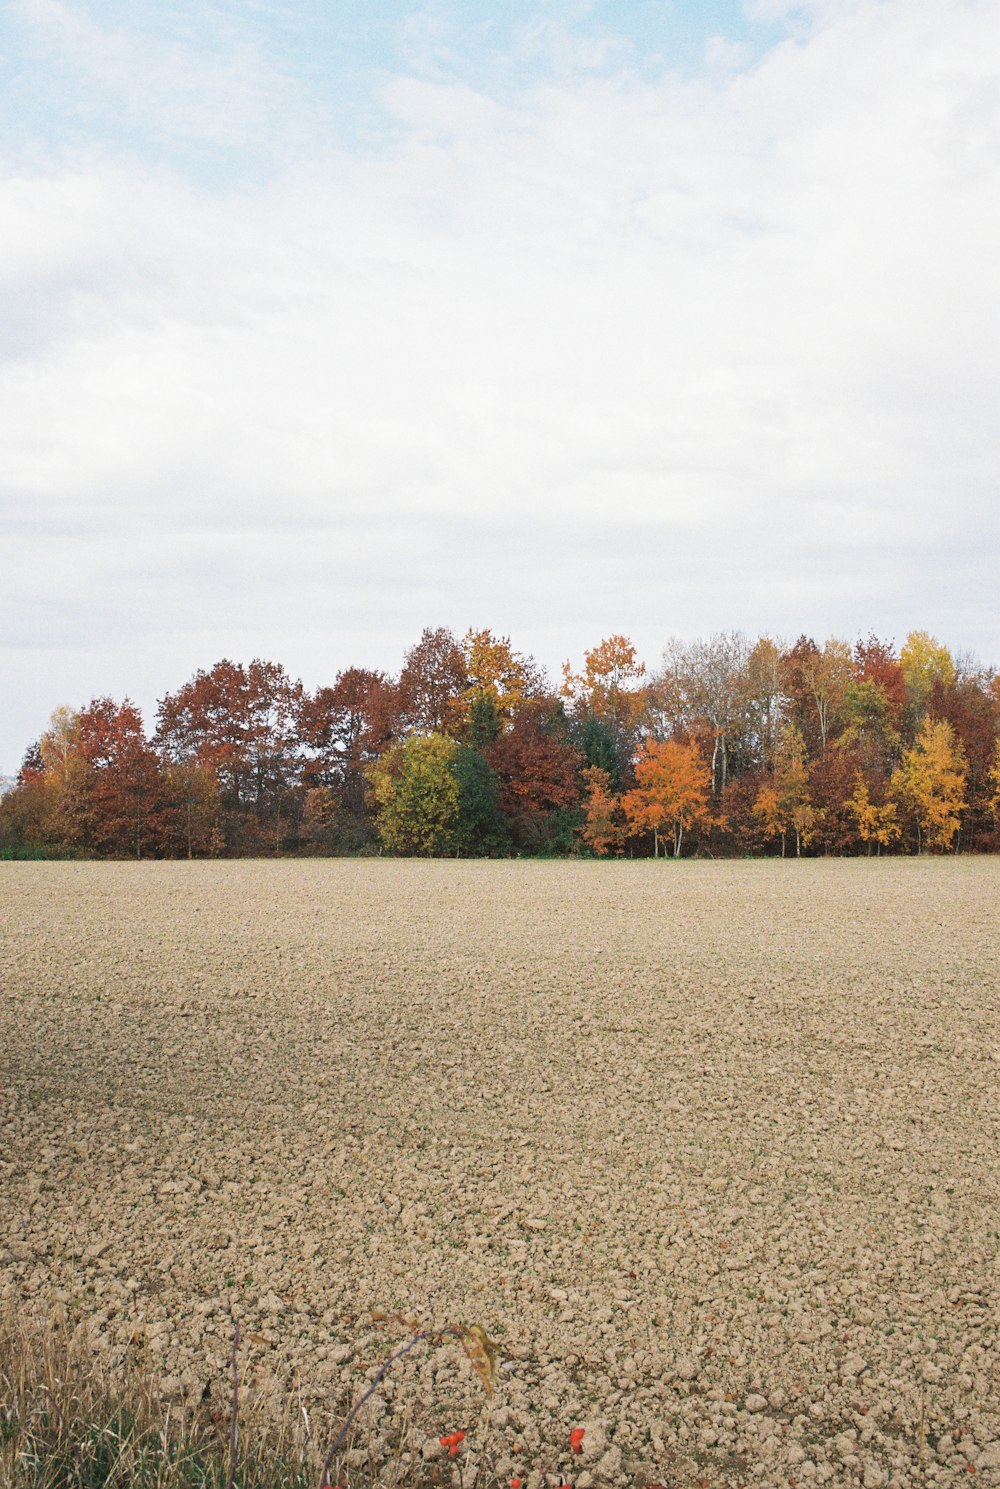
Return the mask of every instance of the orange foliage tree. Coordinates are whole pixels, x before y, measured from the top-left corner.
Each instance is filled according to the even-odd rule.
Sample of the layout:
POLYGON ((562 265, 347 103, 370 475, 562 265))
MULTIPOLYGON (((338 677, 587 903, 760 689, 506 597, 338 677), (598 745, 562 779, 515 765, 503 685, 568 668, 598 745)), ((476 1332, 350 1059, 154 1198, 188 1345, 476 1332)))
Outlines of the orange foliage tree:
POLYGON ((694 824, 708 819, 711 773, 696 744, 647 738, 635 763, 636 787, 624 795, 622 803, 627 819, 636 830, 652 830, 654 838, 654 856, 659 856, 659 840, 662 834, 672 833, 674 858, 679 857, 685 831, 694 824))
POLYGON ((597 647, 585 652, 583 670, 574 674, 568 661, 564 665, 561 692, 575 714, 599 720, 617 736, 634 739, 634 731, 645 713, 647 698, 642 681, 646 671, 645 664, 639 660, 635 647, 627 637, 617 634, 603 640, 597 647))
POLYGON ((620 796, 613 792, 609 774, 597 766, 590 766, 582 775, 585 789, 582 834, 584 841, 599 857, 621 852, 627 830, 620 796))

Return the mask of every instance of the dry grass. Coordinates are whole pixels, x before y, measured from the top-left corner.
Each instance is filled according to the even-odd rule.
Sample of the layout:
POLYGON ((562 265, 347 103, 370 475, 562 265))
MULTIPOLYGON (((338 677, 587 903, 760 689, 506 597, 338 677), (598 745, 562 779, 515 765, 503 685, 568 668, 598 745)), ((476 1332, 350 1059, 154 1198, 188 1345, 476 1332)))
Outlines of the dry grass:
POLYGON ((198 1411, 181 1410, 161 1401, 151 1380, 137 1374, 109 1377, 87 1347, 85 1332, 27 1322, 9 1313, 0 1320, 0 1483, 7 1489, 189 1489, 223 1489, 232 1482, 240 1489, 299 1489, 319 1482, 315 1450, 289 1410, 282 1419, 262 1414, 252 1401, 244 1403, 232 1478, 228 1424, 224 1415, 207 1403, 198 1411))
POLYGON ((372 1372, 371 1383, 319 1438, 302 1402, 249 1397, 238 1375, 238 1331, 234 1334, 232 1395, 228 1401, 179 1408, 161 1399, 152 1378, 134 1371, 109 1375, 90 1349, 86 1327, 72 1328, 58 1310, 46 1323, 7 1312, 0 1314, 0 1486, 4 1489, 303 1489, 307 1486, 401 1484, 433 1489, 456 1478, 469 1489, 496 1489, 498 1478, 487 1453, 477 1461, 473 1475, 462 1475, 462 1464, 429 1464, 398 1452, 393 1463, 376 1465, 366 1447, 369 1437, 363 1409, 399 1360, 421 1345, 457 1341, 491 1392, 493 1355, 481 1332, 458 1326, 414 1332, 372 1372))

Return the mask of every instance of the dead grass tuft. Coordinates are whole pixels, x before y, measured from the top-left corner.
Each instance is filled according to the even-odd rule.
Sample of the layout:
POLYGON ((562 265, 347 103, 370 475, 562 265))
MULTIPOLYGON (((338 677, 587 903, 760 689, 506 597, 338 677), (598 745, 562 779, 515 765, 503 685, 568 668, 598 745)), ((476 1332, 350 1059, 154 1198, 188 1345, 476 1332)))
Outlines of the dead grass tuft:
POLYGON ((465 1489, 498 1489, 498 1478, 484 1455, 471 1478, 457 1463, 427 1463, 401 1448, 393 1462, 379 1464, 366 1450, 367 1425, 361 1410, 395 1362, 419 1344, 453 1338, 467 1354, 487 1390, 492 1389, 493 1347, 481 1330, 457 1325, 438 1330, 414 1331, 410 1340, 387 1357, 360 1398, 328 1423, 314 1424, 300 1404, 288 1398, 277 1411, 273 1398, 255 1398, 241 1387, 234 1341, 234 1376, 231 1400, 180 1407, 161 1398, 152 1380, 134 1371, 109 1373, 91 1350, 85 1324, 75 1329, 53 1316, 45 1323, 9 1313, 0 1315, 0 1489, 316 1489, 317 1485, 370 1489, 389 1484, 396 1489, 439 1489, 461 1483, 465 1489))

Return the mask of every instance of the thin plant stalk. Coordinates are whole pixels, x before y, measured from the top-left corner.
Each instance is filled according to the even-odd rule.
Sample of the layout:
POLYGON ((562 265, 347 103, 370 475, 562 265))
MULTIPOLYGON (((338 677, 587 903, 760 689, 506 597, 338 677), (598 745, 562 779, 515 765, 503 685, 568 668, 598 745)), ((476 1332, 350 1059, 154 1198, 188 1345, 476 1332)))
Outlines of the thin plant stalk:
POLYGON ((237 1353, 239 1342, 239 1323, 235 1322, 231 1358, 232 1376, 232 1394, 229 1441, 229 1462, 226 1489, 234 1489, 237 1463, 238 1407, 239 1378, 238 1371, 237 1353))
POLYGON ((363 1407, 371 1398, 394 1365, 406 1356, 420 1343, 428 1340, 438 1342, 447 1337, 463 1338, 463 1331, 459 1326, 451 1325, 439 1330, 426 1330, 415 1333, 410 1340, 392 1353, 383 1361, 369 1385, 351 1408, 331 1443, 321 1471, 319 1489, 330 1489, 329 1472, 337 1452, 342 1445, 353 1422, 363 1407))

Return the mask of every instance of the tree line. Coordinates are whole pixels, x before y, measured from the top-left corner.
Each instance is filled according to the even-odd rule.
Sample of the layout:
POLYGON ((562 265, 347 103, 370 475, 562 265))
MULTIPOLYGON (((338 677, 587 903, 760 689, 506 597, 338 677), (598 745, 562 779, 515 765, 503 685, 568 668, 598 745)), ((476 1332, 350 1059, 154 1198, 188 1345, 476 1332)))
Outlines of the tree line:
POLYGON ((917 630, 899 648, 878 639, 779 642, 735 632, 668 644, 657 667, 647 670, 628 638, 615 634, 584 653, 579 671, 567 663, 556 686, 534 660, 488 630, 462 636, 429 628, 406 653, 398 676, 351 666, 311 693, 274 661, 218 662, 160 700, 151 735, 132 701, 97 698, 79 710, 60 707, 26 755, 14 787, 0 800, 0 854, 7 856, 185 857, 382 852, 424 855, 709 855, 996 851, 1000 846, 1000 676, 917 630))

